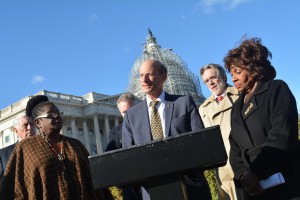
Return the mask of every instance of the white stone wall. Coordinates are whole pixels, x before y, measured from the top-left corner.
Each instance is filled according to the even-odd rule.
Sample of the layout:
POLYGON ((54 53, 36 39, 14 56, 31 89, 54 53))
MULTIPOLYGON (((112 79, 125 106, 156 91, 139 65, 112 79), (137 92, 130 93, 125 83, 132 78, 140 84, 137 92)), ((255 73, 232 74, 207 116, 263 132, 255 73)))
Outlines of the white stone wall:
MULTIPOLYGON (((85 145, 90 154, 102 153, 108 143, 108 138, 109 130, 115 126, 122 118, 116 106, 116 100, 119 95, 111 96, 94 93, 95 92, 89 93, 81 97, 53 92, 43 90, 36 94, 45 94, 49 99, 55 103, 59 110, 63 112, 63 126, 61 134, 78 139, 85 145)), ((22 112, 24 113, 27 102, 31 97, 24 97, 23 99, 5 108, 1 109, 0 124, 0 148, 5 147, 17 141, 17 139, 12 129, 15 116, 22 112)))

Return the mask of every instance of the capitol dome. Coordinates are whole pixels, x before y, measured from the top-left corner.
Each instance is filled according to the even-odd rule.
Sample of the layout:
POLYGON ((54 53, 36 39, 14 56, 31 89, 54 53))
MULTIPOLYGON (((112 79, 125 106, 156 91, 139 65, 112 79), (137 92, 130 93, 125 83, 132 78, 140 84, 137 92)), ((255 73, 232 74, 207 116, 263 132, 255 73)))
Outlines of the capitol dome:
POLYGON ((151 58, 159 60, 165 65, 168 71, 168 77, 164 85, 164 89, 167 93, 171 94, 182 95, 190 95, 194 100, 198 106, 202 103, 205 99, 201 91, 201 88, 198 76, 190 71, 184 61, 171 49, 163 49, 157 44, 156 39, 153 35, 150 29, 148 29, 148 34, 146 42, 144 46, 144 51, 142 55, 136 60, 130 73, 130 77, 129 84, 127 91, 133 94, 139 98, 144 100, 145 95, 141 88, 139 81, 139 69, 142 63, 146 60, 151 58))

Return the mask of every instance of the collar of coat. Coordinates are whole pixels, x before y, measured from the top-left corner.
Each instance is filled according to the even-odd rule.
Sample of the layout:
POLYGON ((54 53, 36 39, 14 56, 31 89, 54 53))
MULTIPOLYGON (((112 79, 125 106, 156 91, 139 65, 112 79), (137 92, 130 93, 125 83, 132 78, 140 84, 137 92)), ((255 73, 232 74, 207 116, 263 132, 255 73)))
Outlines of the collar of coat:
MULTIPOLYGON (((269 89, 269 86, 271 81, 270 80, 265 82, 260 82, 256 89, 253 93, 253 97, 254 96, 263 92, 269 89)), ((246 93, 240 93, 240 98, 239 98, 240 100, 235 103, 241 103, 239 102, 243 103, 246 93)))
MULTIPOLYGON (((227 85, 226 94, 225 99, 226 97, 226 96, 237 95, 238 97, 239 93, 238 90, 234 87, 228 84, 227 85)), ((211 103, 215 101, 215 95, 211 95, 208 99, 205 100, 201 106, 204 107, 208 106, 211 103)))
POLYGON ((260 82, 253 94, 253 96, 244 106, 244 100, 246 93, 241 93, 239 98, 240 99, 235 102, 240 109, 241 109, 242 113, 243 119, 246 119, 251 113, 257 109, 257 104, 255 98, 256 95, 262 93, 267 90, 268 90, 270 86, 269 86, 271 81, 267 81, 265 82, 260 82))

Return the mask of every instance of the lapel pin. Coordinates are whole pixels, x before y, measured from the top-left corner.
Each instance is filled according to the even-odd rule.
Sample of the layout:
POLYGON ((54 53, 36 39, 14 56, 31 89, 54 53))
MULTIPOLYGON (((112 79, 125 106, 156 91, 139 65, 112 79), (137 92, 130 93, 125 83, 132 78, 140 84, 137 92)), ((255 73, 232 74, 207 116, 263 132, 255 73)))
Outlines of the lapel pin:
POLYGON ((253 103, 250 103, 249 107, 247 109, 244 114, 247 115, 249 111, 253 108, 253 103))

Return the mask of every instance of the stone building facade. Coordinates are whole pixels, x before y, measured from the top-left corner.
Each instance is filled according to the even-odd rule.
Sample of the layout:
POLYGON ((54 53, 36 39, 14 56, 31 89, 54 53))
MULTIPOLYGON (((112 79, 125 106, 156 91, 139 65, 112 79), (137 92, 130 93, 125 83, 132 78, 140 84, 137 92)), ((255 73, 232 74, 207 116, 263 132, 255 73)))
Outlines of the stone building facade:
MULTIPOLYGON (((115 126, 118 125, 122 118, 116 105, 116 101, 120 94, 111 96, 92 92, 81 97, 43 90, 34 95, 42 94, 47 96, 49 100, 54 102, 59 109, 59 110, 63 112, 63 126, 61 134, 78 139, 84 144, 90 153, 92 155, 103 152, 103 151, 108 143, 109 130, 115 126)), ((0 149, 16 142, 17 138, 13 131, 13 121, 18 114, 25 113, 25 110, 27 102, 32 96, 27 96, 15 103, 1 110, 0 117, 0 149)))

